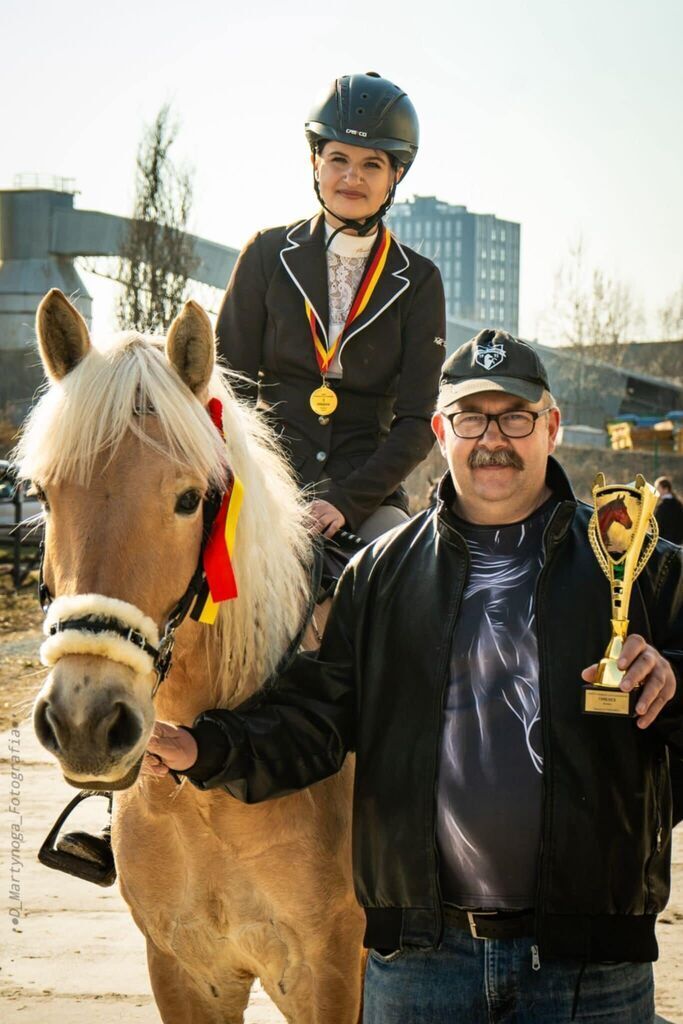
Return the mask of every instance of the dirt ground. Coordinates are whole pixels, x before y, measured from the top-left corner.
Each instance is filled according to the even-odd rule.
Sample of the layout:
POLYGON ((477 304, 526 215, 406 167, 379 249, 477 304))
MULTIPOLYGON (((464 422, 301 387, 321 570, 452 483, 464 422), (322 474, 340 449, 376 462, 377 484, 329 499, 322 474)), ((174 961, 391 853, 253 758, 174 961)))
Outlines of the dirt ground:
POLYGON ((30 710, 33 699, 42 682, 44 671, 39 661, 38 652, 42 615, 37 596, 37 583, 33 575, 19 591, 15 591, 8 565, 0 563, 0 732, 9 729, 13 719, 25 717, 30 710))
MULTIPOLYGON (((28 719, 32 700, 40 686, 43 673, 38 660, 41 618, 34 581, 15 594, 7 567, 0 564, 0 768, 3 791, 8 793, 8 731, 19 726, 24 769, 25 836, 22 908, 18 926, 6 912, 0 934, 3 966, 0 972, 0 1019, 20 1019, 27 1024, 55 1024, 64 1020, 118 1024, 122 1019, 143 1024, 159 1024, 147 981, 143 943, 116 889, 102 890, 43 868, 35 859, 37 848, 61 806, 74 794, 60 778, 47 753, 39 748, 28 719)), ((675 834, 671 902, 657 924, 661 958, 656 966, 657 1009, 663 1023, 683 1024, 683 825, 675 834)), ((254 990, 247 1016, 248 1024, 277 1024, 284 1021, 261 990, 254 990)), ((3 891, 8 891, 9 863, 2 863, 3 891)))

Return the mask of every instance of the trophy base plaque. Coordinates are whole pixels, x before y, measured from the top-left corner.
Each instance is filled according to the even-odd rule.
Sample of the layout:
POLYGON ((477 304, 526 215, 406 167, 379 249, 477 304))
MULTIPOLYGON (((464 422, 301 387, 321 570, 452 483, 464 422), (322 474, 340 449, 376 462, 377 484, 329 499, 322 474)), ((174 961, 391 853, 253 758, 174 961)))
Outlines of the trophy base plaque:
POLYGON ((595 714, 610 715, 622 717, 635 717, 635 708, 639 694, 638 690, 626 692, 611 687, 588 685, 583 685, 583 714, 595 714))
POLYGON ((622 691, 619 687, 626 672, 618 667, 618 660, 621 654, 628 626, 627 620, 612 620, 613 635, 605 655, 599 662, 594 683, 583 686, 583 713, 590 714, 615 715, 625 717, 635 717, 635 707, 639 693, 637 688, 628 692, 622 691))

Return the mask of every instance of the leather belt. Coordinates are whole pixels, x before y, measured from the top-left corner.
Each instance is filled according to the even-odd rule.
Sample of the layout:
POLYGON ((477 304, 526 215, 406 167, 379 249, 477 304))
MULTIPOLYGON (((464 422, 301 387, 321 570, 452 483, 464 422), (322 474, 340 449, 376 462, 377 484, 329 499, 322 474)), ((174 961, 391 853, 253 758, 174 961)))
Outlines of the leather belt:
POLYGON ((473 912, 447 905, 444 909, 444 919, 447 924, 468 932, 473 938, 482 939, 506 939, 534 935, 535 926, 534 915, 532 910, 514 911, 487 911, 473 912))

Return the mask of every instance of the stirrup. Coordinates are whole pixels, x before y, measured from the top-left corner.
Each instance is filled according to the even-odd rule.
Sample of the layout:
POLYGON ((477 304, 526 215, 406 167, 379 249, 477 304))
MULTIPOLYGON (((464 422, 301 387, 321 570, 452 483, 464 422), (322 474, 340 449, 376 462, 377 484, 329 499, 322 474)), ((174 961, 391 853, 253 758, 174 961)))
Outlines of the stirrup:
POLYGON ((64 822, 78 805, 84 800, 94 796, 105 797, 109 802, 109 808, 111 812, 112 794, 104 791, 83 791, 73 798, 60 814, 38 852, 38 859, 43 865, 104 887, 113 885, 117 876, 113 853, 111 853, 107 863, 99 863, 82 857, 57 848, 57 840, 64 822))

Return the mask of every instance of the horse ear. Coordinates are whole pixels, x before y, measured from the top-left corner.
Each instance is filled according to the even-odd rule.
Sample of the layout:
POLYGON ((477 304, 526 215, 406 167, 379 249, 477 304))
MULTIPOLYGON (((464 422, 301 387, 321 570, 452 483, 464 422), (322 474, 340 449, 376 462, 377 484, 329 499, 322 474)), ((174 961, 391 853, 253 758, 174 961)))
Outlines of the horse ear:
POLYGON ((181 378, 195 394, 199 394, 207 388, 215 362, 215 344, 213 328, 208 316, 202 307, 190 299, 172 323, 167 336, 166 345, 166 356, 181 378))
POLYGON ((82 316, 59 289, 53 287, 42 300, 38 308, 36 318, 36 328, 41 358, 48 377, 56 381, 63 379, 91 350, 91 343, 87 326, 82 316))

